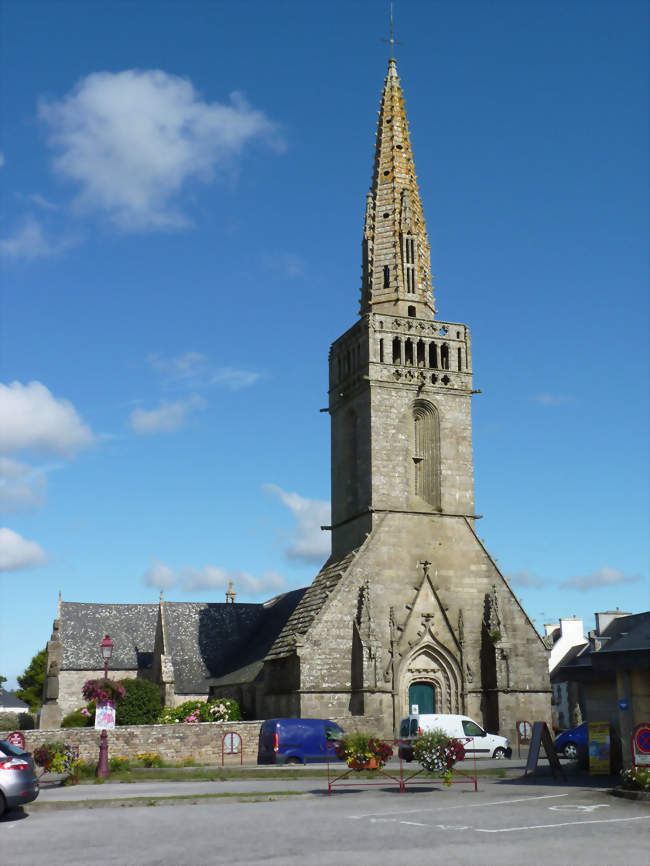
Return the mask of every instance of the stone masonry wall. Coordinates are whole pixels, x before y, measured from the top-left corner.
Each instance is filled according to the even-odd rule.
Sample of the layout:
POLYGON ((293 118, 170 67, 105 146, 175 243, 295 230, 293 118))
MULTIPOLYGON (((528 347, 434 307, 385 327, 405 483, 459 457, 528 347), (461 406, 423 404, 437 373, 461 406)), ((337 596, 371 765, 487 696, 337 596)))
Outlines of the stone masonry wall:
MULTIPOLYGON (((128 726, 120 726, 108 732, 109 757, 119 756, 133 758, 139 753, 145 752, 158 753, 164 761, 179 761, 192 757, 197 764, 221 765, 222 761, 222 742, 224 734, 231 731, 239 733, 242 737, 243 759, 245 763, 256 763, 260 721, 240 722, 128 726)), ((85 761, 97 761, 101 731, 91 728, 68 728, 64 729, 24 731, 27 751, 32 751, 44 742, 62 740, 80 748, 80 758, 85 761)), ((226 758, 227 766, 236 759, 232 756, 226 758)), ((0 739, 4 739, 9 732, 0 732, 0 739)))

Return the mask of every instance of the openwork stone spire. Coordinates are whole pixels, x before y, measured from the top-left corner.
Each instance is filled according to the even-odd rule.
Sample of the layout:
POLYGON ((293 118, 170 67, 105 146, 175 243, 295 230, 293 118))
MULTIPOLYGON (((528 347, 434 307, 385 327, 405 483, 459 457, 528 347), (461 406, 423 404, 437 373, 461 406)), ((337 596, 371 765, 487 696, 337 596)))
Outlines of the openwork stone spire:
POLYGON ((374 170, 371 190, 367 197, 363 242, 363 272, 361 294, 361 313, 385 311, 396 315, 415 315, 419 318, 433 319, 435 311, 431 286, 430 253, 422 207, 418 189, 403 96, 397 71, 395 58, 390 58, 379 114, 374 170))

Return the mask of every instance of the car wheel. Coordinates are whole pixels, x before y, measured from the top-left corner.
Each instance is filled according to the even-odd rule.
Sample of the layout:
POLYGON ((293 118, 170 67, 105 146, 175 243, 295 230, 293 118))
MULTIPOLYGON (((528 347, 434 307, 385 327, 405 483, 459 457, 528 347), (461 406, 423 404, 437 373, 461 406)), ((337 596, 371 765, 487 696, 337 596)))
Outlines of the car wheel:
POLYGON ((2 817, 6 810, 6 802, 3 794, 0 791, 0 817, 2 817))
POLYGON ((578 756, 578 749, 576 744, 572 742, 568 742, 564 747, 563 752, 564 757, 571 759, 576 759, 578 756))
POLYGON ((288 758, 287 757, 286 763, 289 764, 301 764, 302 762, 297 756, 293 756, 288 758))
POLYGON ((506 758, 506 750, 500 747, 496 749, 495 750, 492 757, 497 760, 501 760, 506 758))

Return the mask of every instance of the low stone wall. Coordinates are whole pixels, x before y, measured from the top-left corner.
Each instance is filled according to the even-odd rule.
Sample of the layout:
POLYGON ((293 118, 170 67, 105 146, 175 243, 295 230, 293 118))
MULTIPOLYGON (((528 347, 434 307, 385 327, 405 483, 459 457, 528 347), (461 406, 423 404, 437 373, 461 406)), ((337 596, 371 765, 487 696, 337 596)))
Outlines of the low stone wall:
MULTIPOLYGON (((178 762, 191 758, 198 764, 220 765, 222 761, 222 744, 224 733, 232 731, 239 733, 242 739, 244 763, 257 763, 257 756, 260 721, 238 722, 128 726, 119 726, 108 732, 109 757, 121 756, 134 759, 138 753, 148 752, 160 754, 162 760, 178 762)), ((32 751, 44 742, 61 740, 79 747, 81 759, 85 761, 97 761, 101 731, 90 728, 66 728, 64 729, 23 731, 27 751, 32 751)), ((6 739, 9 731, 0 732, 0 739, 6 739)), ((235 757, 226 757, 226 764, 234 763, 235 757)))

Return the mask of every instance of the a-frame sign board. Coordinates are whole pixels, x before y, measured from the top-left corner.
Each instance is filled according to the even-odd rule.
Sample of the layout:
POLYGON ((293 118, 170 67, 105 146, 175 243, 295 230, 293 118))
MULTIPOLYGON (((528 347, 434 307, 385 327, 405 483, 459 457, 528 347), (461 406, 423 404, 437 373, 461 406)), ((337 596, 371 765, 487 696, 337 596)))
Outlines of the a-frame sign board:
POLYGON ((540 745, 543 746, 554 776, 559 772, 566 782, 566 775, 557 755, 550 732, 546 723, 540 721, 533 723, 533 728, 525 773, 526 776, 529 771, 534 773, 537 768, 539 757, 540 745))

